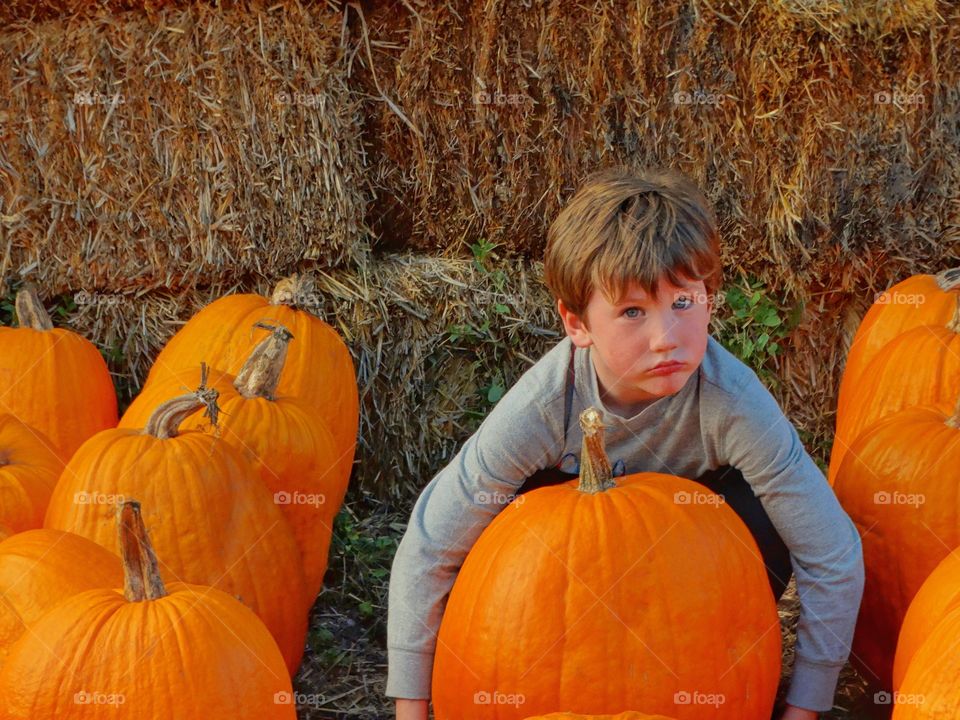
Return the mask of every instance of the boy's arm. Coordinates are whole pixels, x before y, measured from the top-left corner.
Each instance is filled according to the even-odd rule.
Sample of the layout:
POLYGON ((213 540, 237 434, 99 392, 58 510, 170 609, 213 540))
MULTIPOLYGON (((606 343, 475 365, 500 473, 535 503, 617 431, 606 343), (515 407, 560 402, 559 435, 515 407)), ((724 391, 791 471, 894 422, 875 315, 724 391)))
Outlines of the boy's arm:
POLYGON ((816 711, 831 710, 839 674, 848 657, 863 590, 864 574, 861 542, 858 531, 841 506, 822 473, 805 450, 793 425, 787 420, 778 404, 754 373, 735 396, 732 413, 721 419, 721 451, 729 464, 742 471, 789 550, 801 603, 792 680, 786 701, 789 705, 816 711))
POLYGON ((389 587, 387 632, 388 664, 387 697, 429 699, 436 637, 449 591, 468 552, 482 531, 501 510, 527 477, 554 463, 561 448, 556 435, 559 426, 544 415, 541 399, 518 383, 501 400, 449 464, 438 473, 425 488, 417 501, 393 562, 389 587))

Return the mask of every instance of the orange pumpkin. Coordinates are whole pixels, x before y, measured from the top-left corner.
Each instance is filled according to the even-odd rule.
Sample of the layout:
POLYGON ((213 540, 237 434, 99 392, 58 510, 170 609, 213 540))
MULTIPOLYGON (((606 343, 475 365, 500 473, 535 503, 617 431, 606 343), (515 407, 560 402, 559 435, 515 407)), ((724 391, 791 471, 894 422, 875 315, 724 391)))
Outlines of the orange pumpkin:
POLYGON ((650 715, 643 713, 632 711, 627 711, 616 715, 586 715, 564 712, 553 713, 545 715, 532 716, 524 720, 674 720, 662 715, 650 715))
POLYGON ((960 717, 960 684, 957 680, 960 674, 960 608, 954 608, 946 613, 934 627, 930 635, 916 651, 908 666, 900 688, 894 697, 893 720, 947 720, 960 717))
POLYGON ((960 391, 960 293, 955 297, 956 311, 950 323, 944 326, 926 325, 914 328, 896 337, 880 350, 868 366, 849 395, 849 402, 838 406, 835 438, 831 456, 831 464, 838 472, 849 446, 867 426, 887 415, 907 407, 955 399, 960 391))
POLYGON ((517 719, 561 709, 583 713, 617 713, 630 706, 687 720, 704 717, 736 719, 770 717, 780 673, 780 626, 766 571, 752 536, 737 515, 701 484, 660 473, 638 473, 613 480, 604 448, 599 412, 591 408, 580 416, 584 437, 581 479, 524 493, 498 514, 469 551, 446 604, 436 647, 432 695, 437 720, 478 718, 517 719), (684 503, 679 494, 705 498, 706 502, 684 503))
POLYGON ((865 585, 851 658, 867 680, 883 688, 892 688, 892 669, 897 640, 907 609, 926 578, 949 552, 949 548, 960 545, 960 492, 956 480, 960 459, 960 405, 944 404, 909 408, 888 416, 868 427, 854 442, 841 465, 834 491, 861 534, 865 569, 865 585))
POLYGON ((199 312, 171 338, 158 356, 147 378, 147 385, 184 369, 196 368, 203 362, 232 374, 237 374, 259 340, 251 328, 260 322, 287 327, 297 341, 290 351, 286 367, 277 388, 279 396, 298 396, 310 403, 321 413, 336 441, 344 474, 349 475, 354 456, 359 419, 359 401, 355 369, 349 351, 338 333, 331 326, 300 307, 316 294, 308 277, 295 276, 279 281, 270 299, 254 294, 235 294, 218 299, 199 312))
POLYGON ((0 543, 0 656, 0 668, 4 664, 9 648, 23 633, 28 625, 32 625, 49 609, 67 597, 92 589, 120 587, 123 582, 120 558, 95 543, 74 534, 48 529, 35 529, 13 535, 0 543))
POLYGON ((0 525, 11 534, 42 526, 46 508, 63 465, 51 447, 50 441, 37 430, 26 425, 12 415, 0 413, 0 525))
POLYGON ((893 673, 893 686, 896 690, 901 686, 909 665, 919 648, 932 634, 937 626, 948 613, 960 607, 960 549, 956 549, 942 560, 924 582, 910 604, 902 625, 898 640, 893 673))
POLYGON ((123 589, 91 590, 72 597, 50 610, 12 648, 0 675, 3 719, 69 718, 78 720, 204 717, 208 720, 292 720, 296 717, 291 685, 282 657, 269 633, 253 613, 230 596, 213 588, 176 583, 165 586, 157 569, 157 559, 145 532, 137 502, 125 502, 122 507, 119 538, 125 579, 123 589))
MULTIPOLYGON (((309 595, 314 598, 319 591, 326 568, 334 518, 340 508, 349 478, 340 464, 333 437, 312 406, 297 397, 276 397, 278 380, 281 376, 291 336, 285 328, 278 326, 253 351, 236 378, 216 370, 212 371, 213 385, 220 393, 217 432, 222 439, 242 452, 257 466, 261 478, 273 494, 273 498, 291 525, 302 556, 309 595)), ((143 427, 147 410, 182 393, 184 387, 194 387, 207 382, 202 369, 158 380, 147 386, 121 419, 120 427, 143 427)), ((207 429, 211 426, 199 410, 180 424, 183 429, 207 429)))
POLYGON ((115 426, 117 422, 117 404, 115 390, 107 367, 97 348, 86 339, 69 330, 54 327, 32 287, 28 286, 18 292, 15 302, 20 328, 0 328, 0 413, 10 413, 26 424, 38 430, 50 443, 64 465, 81 444, 98 431, 115 426))
POLYGON ((293 532, 251 463, 231 445, 199 430, 177 431, 182 420, 204 406, 216 413, 215 391, 207 391, 178 397, 159 406, 142 431, 124 428, 102 431, 82 446, 66 468, 55 489, 46 517, 45 526, 78 533, 114 551, 118 549, 114 520, 115 505, 124 499, 139 498, 148 503, 148 520, 153 528, 153 539, 164 560, 162 570, 166 580, 211 585, 240 599, 258 614, 275 638, 292 674, 298 666, 304 649, 309 604, 299 552, 293 532))

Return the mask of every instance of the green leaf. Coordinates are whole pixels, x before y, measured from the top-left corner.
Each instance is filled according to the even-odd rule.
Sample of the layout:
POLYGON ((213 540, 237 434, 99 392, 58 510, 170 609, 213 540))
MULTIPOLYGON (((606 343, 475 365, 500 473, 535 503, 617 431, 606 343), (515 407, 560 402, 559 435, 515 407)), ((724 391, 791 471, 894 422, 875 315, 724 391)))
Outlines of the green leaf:
POLYGON ((782 322, 775 309, 771 309, 767 314, 763 321, 763 324, 770 327, 778 327, 782 322))
POLYGON ((491 385, 487 393, 487 400, 491 403, 495 403, 501 399, 505 393, 505 387, 496 379, 491 385))
POLYGON ((497 313, 504 314, 509 312, 509 308, 506 304, 498 303, 493 307, 497 313))
POLYGON ((767 333, 763 333, 758 337, 757 342, 757 349, 763 349, 766 345, 770 338, 770 337, 767 333))

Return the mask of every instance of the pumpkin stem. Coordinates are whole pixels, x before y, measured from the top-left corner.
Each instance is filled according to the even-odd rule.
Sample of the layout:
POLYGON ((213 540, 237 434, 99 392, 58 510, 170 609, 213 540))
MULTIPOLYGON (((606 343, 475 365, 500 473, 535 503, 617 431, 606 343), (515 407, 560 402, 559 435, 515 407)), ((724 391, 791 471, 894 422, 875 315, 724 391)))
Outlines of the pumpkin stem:
POLYGON ((38 330, 52 330, 53 326, 51 319, 40 301, 36 288, 32 283, 26 283, 17 294, 15 300, 15 307, 20 327, 38 330))
POLYGON ((943 270, 934 277, 939 287, 943 292, 956 291, 960 291, 960 267, 943 270))
POLYGON ((960 333, 960 292, 958 292, 956 298, 956 305, 953 316, 947 326, 948 329, 956 333, 960 333))
POLYGON ((958 400, 953 414, 951 417, 946 420, 946 424, 950 427, 956 429, 960 429, 960 396, 958 396, 958 400))
POLYGON ((205 408, 204 417, 210 418, 212 426, 217 427, 219 408, 217 401, 219 394, 216 389, 206 387, 207 366, 201 362, 201 383, 196 392, 182 395, 167 401, 158 406, 151 415, 142 433, 151 435, 159 439, 169 439, 177 436, 180 423, 201 408, 205 408))
POLYGON ((275 286, 270 299, 270 305, 283 305, 293 307, 308 307, 318 305, 315 281, 311 276, 295 274, 280 280, 275 286))
POLYGON ((262 397, 273 401, 285 361, 289 342, 294 336, 282 325, 273 325, 263 322, 257 322, 254 327, 270 330, 271 334, 256 346, 238 373, 233 385, 244 398, 262 397))
POLYGON ((579 421, 583 434, 583 443, 581 455, 581 463, 578 490, 591 494, 604 491, 615 486, 612 475, 612 470, 605 450, 603 432, 604 426, 600 414, 595 408, 589 407, 580 414, 579 421))
POLYGON ((141 516, 140 503, 136 501, 124 501, 119 509, 118 531, 124 575, 124 596, 130 602, 158 599, 168 595, 158 569, 158 563, 141 516))

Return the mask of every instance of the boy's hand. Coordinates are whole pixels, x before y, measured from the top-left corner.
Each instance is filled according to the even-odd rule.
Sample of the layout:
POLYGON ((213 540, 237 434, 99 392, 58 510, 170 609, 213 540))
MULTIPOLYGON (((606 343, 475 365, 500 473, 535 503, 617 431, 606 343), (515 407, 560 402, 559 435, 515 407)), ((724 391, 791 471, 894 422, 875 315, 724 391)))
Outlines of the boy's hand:
POLYGON ((406 699, 396 699, 396 720, 428 720, 428 700, 406 699))
POLYGON ((818 720, 819 716, 817 712, 789 705, 787 705, 783 714, 780 720, 818 720))

